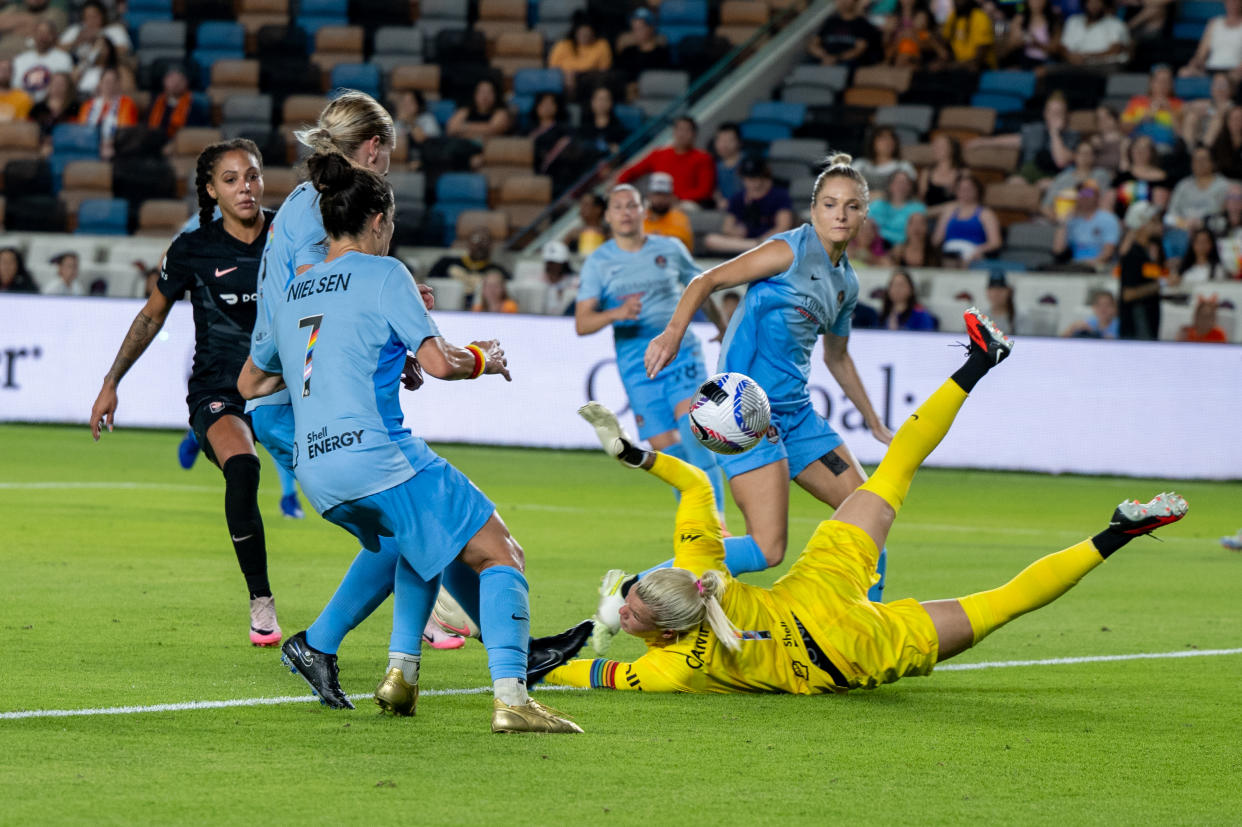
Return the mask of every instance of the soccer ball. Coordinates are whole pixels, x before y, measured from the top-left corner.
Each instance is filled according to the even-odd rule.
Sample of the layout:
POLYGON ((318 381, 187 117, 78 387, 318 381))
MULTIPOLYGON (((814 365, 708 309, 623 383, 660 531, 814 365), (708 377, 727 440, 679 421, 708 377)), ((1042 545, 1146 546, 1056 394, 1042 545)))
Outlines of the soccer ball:
POLYGON ((767 433, 770 421, 770 409, 767 395, 754 380, 740 373, 722 373, 711 377, 701 386, 689 412, 691 430, 700 443, 712 451, 722 454, 737 454, 749 450, 767 433))

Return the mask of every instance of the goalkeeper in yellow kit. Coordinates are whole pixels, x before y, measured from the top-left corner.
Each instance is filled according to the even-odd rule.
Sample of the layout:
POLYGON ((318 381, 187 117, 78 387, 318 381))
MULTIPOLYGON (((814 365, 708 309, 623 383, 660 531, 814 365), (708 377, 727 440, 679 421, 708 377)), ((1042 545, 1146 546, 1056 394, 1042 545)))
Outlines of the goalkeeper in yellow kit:
POLYGON ((821 523, 790 571, 768 590, 734 580, 725 569, 721 533, 709 480, 702 471, 670 456, 640 449, 622 431, 613 413, 594 402, 579 411, 594 426, 606 451, 632 467, 641 467, 681 491, 674 538, 674 565, 618 584, 621 629, 646 641, 648 651, 632 664, 602 659, 574 660, 548 673, 546 683, 583 687, 695 693, 772 692, 811 694, 870 688, 908 676, 929 674, 936 664, 966 650, 1011 619, 1051 602, 1132 538, 1181 519, 1188 509, 1183 497, 1163 493, 1147 503, 1122 502, 1105 530, 1071 547, 1042 558, 1000 588, 956 599, 921 602, 909 599, 873 604, 866 595, 875 578, 876 559, 919 465, 941 441, 974 384, 1011 353, 1012 342, 973 307, 965 313, 971 342, 966 363, 901 426, 874 475, 843 502, 831 519, 821 523))

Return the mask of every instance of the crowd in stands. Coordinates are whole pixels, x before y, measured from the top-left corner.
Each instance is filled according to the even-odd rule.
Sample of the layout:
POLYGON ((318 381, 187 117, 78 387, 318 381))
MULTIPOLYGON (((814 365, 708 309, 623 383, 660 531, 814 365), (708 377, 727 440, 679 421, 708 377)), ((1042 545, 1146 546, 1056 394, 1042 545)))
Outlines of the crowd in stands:
MULTIPOLYGON (((1111 311, 1098 289, 1081 304, 1092 313, 1061 326, 1066 335, 1156 338, 1161 305, 1180 300, 1195 316, 1234 307, 1204 290, 1242 275, 1242 0, 972 0, 838 0, 796 66, 745 118, 704 131, 686 114, 672 120, 670 144, 608 166, 630 137, 777 9, 806 3, 754 0, 581 0, 422 2, 415 20, 407 3, 376 0, 279 2, 191 0, 181 20, 152 0, 120 17, 112 0, 13 0, 0 11, 0 142, 8 229, 166 233, 186 216, 186 178, 198 149, 219 137, 252 136, 262 149, 269 180, 264 202, 275 206, 296 183, 293 128, 311 119, 331 89, 344 84, 372 92, 389 106, 400 135, 391 177, 398 194, 399 246, 463 246, 434 264, 427 277, 457 283, 463 309, 563 313, 570 307, 576 264, 608 238, 601 195, 614 183, 636 183, 649 199, 647 231, 678 237, 698 256, 727 258, 806 220, 810 182, 829 149, 850 152, 871 190, 871 217, 848 252, 856 268, 893 268, 887 286, 867 298, 855 323, 898 329, 935 328, 938 317, 919 302, 925 268, 975 269, 990 273, 985 300, 1021 334, 1033 315, 1002 295, 1031 271, 1095 275, 1115 299, 1111 311), (543 246, 544 294, 521 290, 498 250, 560 199, 580 220, 562 239, 543 246), (97 201, 116 206, 101 223, 97 201)), ((0 290, 30 289, 19 251, 0 251, 0 290)), ((62 275, 49 289, 74 294, 89 289, 62 275)))

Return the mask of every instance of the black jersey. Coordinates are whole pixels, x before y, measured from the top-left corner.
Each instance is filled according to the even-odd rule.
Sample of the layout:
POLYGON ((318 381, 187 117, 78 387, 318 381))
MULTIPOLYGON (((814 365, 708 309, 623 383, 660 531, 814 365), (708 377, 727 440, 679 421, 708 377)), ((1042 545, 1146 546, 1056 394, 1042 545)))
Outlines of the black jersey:
POLYGON ((188 384, 187 402, 191 409, 206 395, 237 394, 237 379, 249 354, 251 333, 255 323, 258 273, 269 229, 275 213, 265 208, 263 230, 253 243, 247 244, 225 232, 221 218, 177 237, 168 250, 157 287, 172 302, 189 290, 193 308, 196 341, 192 372, 188 384))

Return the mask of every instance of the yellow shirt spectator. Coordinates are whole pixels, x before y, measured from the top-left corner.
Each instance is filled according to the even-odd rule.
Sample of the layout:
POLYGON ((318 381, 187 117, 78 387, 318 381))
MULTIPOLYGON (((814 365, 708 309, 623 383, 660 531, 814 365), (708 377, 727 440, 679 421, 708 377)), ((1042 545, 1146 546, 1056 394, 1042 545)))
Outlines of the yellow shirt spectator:
POLYGON ((9 123, 23 120, 27 118, 32 106, 31 98, 21 89, 9 89, 0 93, 0 123, 9 123))
POLYGON ((992 21, 986 13, 978 8, 973 8, 965 18, 960 18, 955 10, 944 23, 943 34, 952 51, 955 61, 965 63, 979 59, 981 66, 995 67, 994 32, 992 21))

